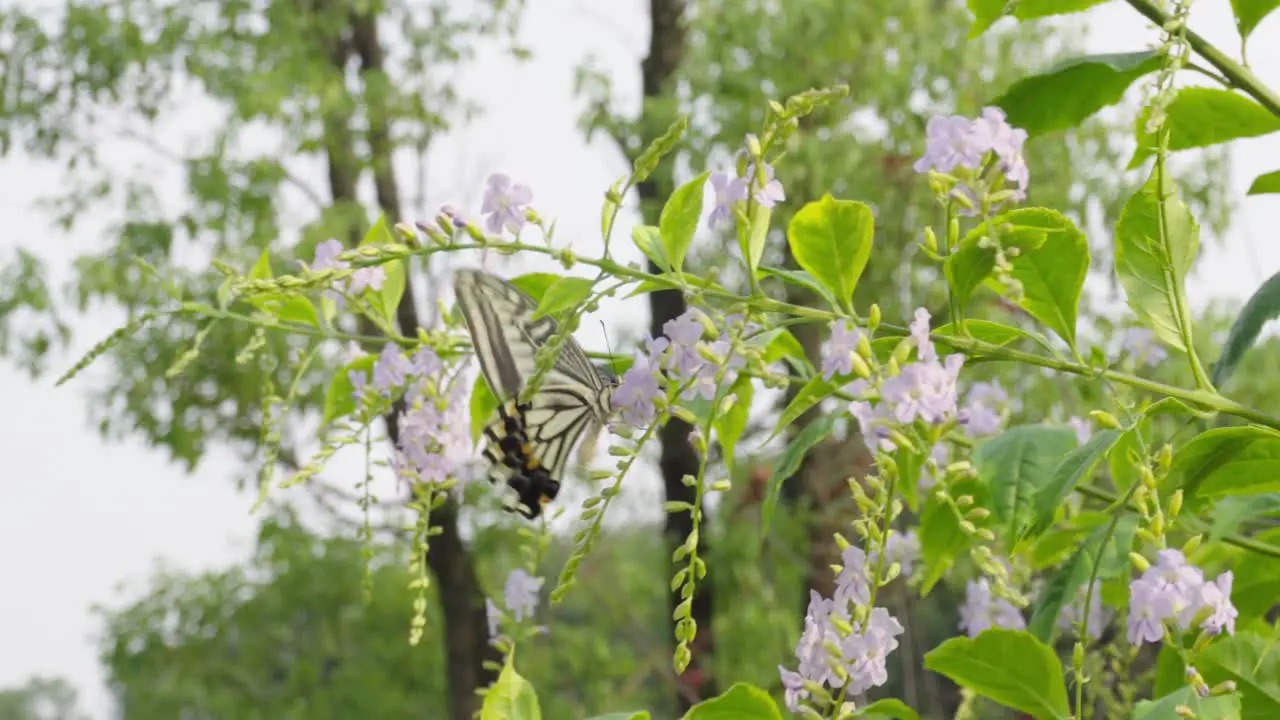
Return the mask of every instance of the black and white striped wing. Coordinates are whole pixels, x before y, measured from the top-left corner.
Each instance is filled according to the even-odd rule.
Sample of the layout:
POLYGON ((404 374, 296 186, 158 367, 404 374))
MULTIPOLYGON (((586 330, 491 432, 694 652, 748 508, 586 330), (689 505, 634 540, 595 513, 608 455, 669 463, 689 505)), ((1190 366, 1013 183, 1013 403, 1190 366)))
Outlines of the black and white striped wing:
MULTIPOLYGON (((458 303, 471 336, 482 370, 495 392, 503 399, 517 396, 534 372, 536 352, 559 330, 558 323, 550 316, 532 319, 538 304, 517 287, 494 275, 476 270, 460 270, 455 273, 455 288, 458 303)), ((584 394, 594 405, 605 391, 605 383, 599 372, 573 338, 567 338, 554 364, 542 379, 543 387, 583 387, 584 394)))

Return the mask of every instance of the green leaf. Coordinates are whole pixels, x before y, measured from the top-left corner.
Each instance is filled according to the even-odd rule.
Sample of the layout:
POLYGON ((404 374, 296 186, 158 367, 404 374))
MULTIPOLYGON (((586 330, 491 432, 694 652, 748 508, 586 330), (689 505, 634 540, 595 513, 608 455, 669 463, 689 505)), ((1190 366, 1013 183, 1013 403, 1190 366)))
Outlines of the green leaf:
POLYGON ((766 441, 776 437, 812 407, 828 397, 838 388, 818 375, 812 378, 798 391, 796 395, 783 411, 774 430, 766 441))
POLYGON ((759 265, 764 253, 772 212, 772 208, 757 204, 753 207, 748 224, 739 222, 737 230, 740 250, 747 262, 751 278, 758 279, 759 273, 759 265))
POLYGON ((802 345, 792 332, 787 327, 780 327, 769 331, 761 335, 768 338, 763 354, 763 358, 766 364, 770 364, 785 359, 793 366, 804 372, 810 371, 812 367, 802 345))
POLYGON ((711 171, 706 171, 676 189, 671 195, 662 210, 659 221, 659 226, 661 241, 666 257, 670 262, 673 269, 681 272, 684 259, 695 235, 702 212, 705 183, 711 171))
MULTIPOLYGON (((1014 5, 1014 17, 1021 21, 1082 11, 1108 0, 1023 0, 1014 5)), ((967 4, 970 11, 976 16, 969 34, 969 38, 976 38, 1003 16, 1006 6, 1010 4, 1004 0, 968 0, 967 4)))
POLYGON ((714 422, 715 433, 724 452, 724 460, 731 478, 734 473, 734 456, 737 443, 745 430, 749 418, 753 397, 753 384, 750 376, 738 376, 730 392, 736 397, 736 401, 727 412, 717 416, 714 422))
POLYGON ((1068 704, 1063 669, 1054 651, 1025 631, 991 629, 974 638, 962 637, 950 638, 925 656, 925 667, 946 676, 960 685, 1001 704, 1029 714, 1038 719, 1068 720, 1071 716, 1068 704))
POLYGON ((293 322, 317 327, 321 326, 318 313, 312 301, 304 295, 291 295, 279 309, 278 318, 284 322, 293 322))
POLYGON ((536 694, 532 685, 515 671, 513 664, 514 653, 507 655, 507 661, 496 682, 488 691, 481 709, 480 720, 541 720, 541 713, 536 694))
POLYGON ((898 720, 919 720, 919 715, 903 701, 891 698, 887 698, 873 702, 858 709, 849 717, 873 719, 887 718, 894 718, 898 720))
POLYGON ((1158 337, 1174 348, 1185 351, 1190 338, 1182 338, 1179 321, 1186 309, 1185 278, 1198 252, 1199 227, 1186 205, 1179 198, 1167 171, 1161 173, 1158 165, 1146 183, 1126 204, 1117 223, 1115 237, 1115 267, 1129 306, 1158 337), (1160 203, 1161 187, 1166 198, 1163 224, 1160 203), (1164 238, 1161 232, 1162 224, 1165 229, 1164 238))
POLYGON ((765 498, 763 502, 761 540, 767 537, 772 519, 779 499, 782 483, 797 472, 808 451, 824 440, 834 427, 835 417, 827 415, 817 418, 802 429, 791 441, 775 461, 773 469, 767 482, 765 498))
POLYGON ((1032 535, 1038 535, 1051 526, 1057 512, 1075 487, 1092 476, 1103 459, 1119 441, 1124 432, 1116 429, 1106 429, 1092 435, 1084 445, 1069 452, 1054 468, 1051 479, 1041 487, 1035 498, 1035 521, 1032 527, 1032 535))
MULTIPOLYGON (((1280 130, 1280 119, 1254 100, 1230 90, 1206 87, 1188 87, 1180 89, 1168 106, 1164 127, 1169 133, 1168 150, 1172 151, 1211 146, 1236 139, 1262 136, 1280 130)), ((1141 113, 1136 126, 1138 145, 1129 164, 1130 169, 1136 168, 1156 151, 1158 137, 1145 131, 1149 110, 1141 113)))
POLYGON ((1220 356, 1214 367, 1212 381, 1215 386, 1222 387, 1249 348, 1255 343, 1264 325, 1268 322, 1280 316, 1280 271, 1265 281, 1253 294, 1240 312, 1233 324, 1220 356))
POLYGON ((388 225, 385 215, 380 215, 376 222, 371 226, 359 244, 359 246, 393 244, 395 240, 388 225))
POLYGON ((1213 429, 1198 435, 1176 452, 1169 474, 1170 490, 1181 487, 1188 501, 1198 497, 1209 498, 1231 495, 1249 495, 1280 491, 1280 433, 1257 425, 1213 429))
POLYGON ((1234 681, 1241 696, 1243 720, 1273 720, 1280 716, 1280 645, 1273 639, 1265 638, 1253 632, 1239 631, 1235 635, 1218 638, 1196 658, 1195 665, 1210 685, 1229 680, 1234 681))
POLYGON ((1187 687, 1187 679, 1185 673, 1185 664, 1180 655, 1180 648, 1174 644, 1166 643, 1162 647, 1156 661, 1156 676, 1153 684, 1152 693, 1153 697, 1163 697, 1180 689, 1187 687))
POLYGON ((469 404, 470 428, 473 443, 478 442, 485 428, 493 417, 501 403, 490 387, 483 373, 478 373, 474 383, 469 404))
POLYGON ((635 712, 621 712, 595 716, 587 720, 652 720, 648 711, 637 711, 635 712))
POLYGON ((920 588, 921 595, 927 595, 932 588, 942 577, 957 557, 967 549, 967 537, 960 527, 959 519, 954 508, 948 503, 930 495, 927 500, 921 513, 919 534, 921 542, 921 554, 926 572, 920 588))
POLYGON ((746 683, 738 682, 718 697, 706 700, 692 707, 684 717, 684 720, 782 720, 782 716, 772 697, 764 690, 746 683))
MULTIPOLYGON (((1017 304, 1064 339, 1070 347, 1075 348, 1077 312, 1081 293, 1090 265, 1090 252, 1085 236, 1070 219, 1058 212, 1041 208, 1026 208, 1009 213, 1010 220, 1025 228, 1039 227, 1045 231, 1045 242, 1037 248, 1011 258, 1012 277, 1021 282, 1024 292, 1017 304)), ((988 282, 1003 290, 993 277, 988 282)))
POLYGON ((1009 547, 1013 546, 1038 515, 1036 502, 1038 493, 1052 481, 1054 471, 1061 459, 1075 447, 1076 439, 1073 430, 1045 425, 1025 425, 1012 428, 983 444, 973 453, 972 460, 981 480, 992 488, 992 512, 1003 527, 1003 535, 1009 547))
POLYGON ((377 357, 373 355, 368 355, 357 359, 339 369, 331 380, 326 395, 322 425, 327 425, 335 419, 350 414, 355 408, 355 402, 353 396, 354 388, 349 377, 349 372, 354 371, 368 375, 377 361, 377 357))
POLYGON ((1054 212, 1039 208, 1019 208, 982 223, 968 232, 959 242, 957 250, 947 258, 944 268, 948 282, 952 285, 957 304, 962 308, 966 306, 971 295, 995 268, 996 250, 992 247, 984 247, 984 239, 993 234, 993 228, 997 231, 1001 244, 1007 252, 1010 248, 1017 248, 1020 254, 1031 252, 1044 244, 1051 232, 1062 232, 1062 229, 1049 229, 1045 227, 1047 213, 1054 212))
POLYGON ((271 279, 273 276, 270 264, 269 250, 264 249, 253 267, 247 277, 250 280, 260 280, 271 279))
POLYGON ((1276 194, 1280 192, 1280 170, 1258 176, 1252 183, 1246 195, 1276 194))
POLYGON ((398 259, 383 264, 387 273, 380 292, 381 305, 388 320, 394 320, 397 316, 398 307, 406 289, 406 264, 404 260, 398 259))
MULTIPOLYGON (((1242 618, 1265 616, 1276 604, 1276 600, 1280 595, 1280 558, 1255 552, 1246 552, 1240 562, 1233 567, 1232 601, 1242 618)), ((1280 529, 1272 529, 1255 536, 1255 540, 1274 546, 1280 546, 1280 529)))
POLYGON ((1078 588, 1087 582, 1093 565, 1089 546, 1081 546, 1047 581, 1038 594, 1027 629, 1036 638, 1047 643, 1051 642, 1061 610, 1064 605, 1073 601, 1078 588))
POLYGON ((796 213, 789 224, 787 234, 792 253, 799 265, 834 294, 841 307, 848 307, 857 284, 870 256, 874 231, 874 219, 871 209, 865 204, 853 201, 837 200, 827 193, 820 201, 808 203, 796 213))
POLYGON ((550 287, 564 277, 553 273, 535 272, 514 277, 510 279, 511 284, 526 293, 535 301, 540 302, 550 287))
POLYGON ((1119 103, 1126 91, 1136 80, 1160 67, 1160 59, 1153 50, 1128 53, 1093 55, 1070 59, 1045 72, 1020 79, 991 103, 1004 110, 1011 125, 1025 130, 1031 136, 1073 128, 1101 109, 1119 103))
POLYGON ((1212 514, 1212 524, 1209 536, 1209 541, 1214 542, 1237 532, 1245 521, 1262 517, 1280 517, 1280 492, 1246 497, 1236 496, 1223 498, 1217 505, 1212 514))
POLYGON ((1260 22, 1280 5, 1280 0, 1231 0, 1231 4, 1237 23, 1237 28, 1242 40, 1247 39, 1260 22))
POLYGON ((1177 711, 1178 706, 1184 706, 1191 709, 1196 720, 1241 720, 1241 700, 1239 695, 1235 693, 1202 698, 1190 687, 1183 687, 1178 690, 1155 701, 1147 700, 1139 701, 1134 708, 1132 720, 1185 720, 1177 711))
POLYGON ((535 320, 550 315, 554 315, 571 308, 575 308, 581 305, 590 296, 596 281, 587 278, 572 276, 567 276, 559 279, 548 288, 539 302, 538 308, 531 318, 535 320))
POLYGON ((632 241, 657 267, 666 272, 671 271, 671 263, 666 253, 662 240, 662 236, 658 227, 647 225, 638 225, 632 229, 632 241))

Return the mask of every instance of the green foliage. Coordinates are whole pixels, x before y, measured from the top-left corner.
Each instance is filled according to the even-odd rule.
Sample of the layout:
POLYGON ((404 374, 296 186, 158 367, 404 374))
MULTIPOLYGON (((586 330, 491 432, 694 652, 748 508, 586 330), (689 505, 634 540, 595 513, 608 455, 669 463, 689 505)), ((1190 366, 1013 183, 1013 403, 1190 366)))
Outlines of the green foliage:
POLYGON ((1273 630, 1271 638, 1245 631, 1223 638, 1202 652, 1196 659, 1197 666, 1207 682, 1214 683, 1230 680, 1235 682, 1240 695, 1242 708, 1241 720, 1262 720, 1275 717, 1280 713, 1280 657, 1275 648, 1276 638, 1273 630))
POLYGON ((1214 429, 1200 434, 1180 448, 1176 454, 1170 471, 1171 489, 1182 489, 1188 499, 1207 498, 1229 495, 1248 495, 1280 491, 1276 470, 1280 468, 1280 432, 1258 426, 1246 426, 1214 429))
POLYGON ((974 638, 959 637, 948 640, 925 655, 925 667, 947 676, 962 686, 967 687, 1006 706, 1025 712, 1038 719, 1068 720, 1071 716, 1061 665, 1052 649, 1026 632, 992 628, 974 638))
POLYGON ((1154 701, 1140 701, 1135 708, 1132 720, 1178 720, 1186 715, 1178 711, 1179 707, 1189 708, 1194 717, 1206 720, 1241 720, 1241 703, 1239 695, 1234 693, 1206 698, 1201 698, 1191 687, 1184 687, 1174 692, 1154 701))
POLYGON ((1085 56, 1067 60, 1042 73, 1027 76, 1017 81, 992 103, 1006 112, 1009 122, 1016 127, 1024 129, 1032 136, 1074 128, 1101 109, 1118 103, 1131 85, 1160 66, 1160 57, 1153 50, 1129 53, 1085 56))
POLYGON ((514 669, 514 654, 509 654, 496 682, 487 692, 480 714, 480 720, 541 720, 542 716, 536 693, 532 685, 514 669))
POLYGON ((1112 450, 1124 435, 1121 430, 1105 429, 1092 435, 1085 444, 1068 452, 1053 470, 1051 478, 1035 494, 1033 502, 1035 517, 1031 530, 1036 536, 1050 527, 1063 502, 1070 496, 1079 484, 1089 479, 1095 472, 1102 461, 1112 450))
POLYGON ((1076 441, 1071 430, 1040 425, 1030 425, 1010 429, 979 447, 974 453, 973 462, 981 477, 992 489, 992 510, 1001 528, 1001 534, 1010 546, 1016 543, 1027 529, 1033 526, 1040 514, 1042 493, 1053 484, 1055 469, 1063 457, 1075 447, 1076 441))
POLYGON ((0 689, 0 720, 89 720, 89 716, 79 709, 76 689, 64 678, 36 677, 29 678, 22 686, 0 689))
POLYGON ((1260 22, 1280 5, 1280 0, 1231 0, 1231 4, 1242 40, 1247 39, 1260 22))
POLYGON ((702 214, 704 187, 711 171, 706 171, 681 186, 674 191, 661 212, 659 223, 659 235, 663 252, 663 258, 670 268, 678 272, 683 270, 684 260, 691 245, 702 214))
MULTIPOLYGON (((1255 101, 1230 90, 1200 87, 1189 87, 1179 90, 1169 105, 1164 126, 1169 132, 1168 150, 1180 150, 1204 147, 1237 139, 1262 136, 1280 130, 1280 119, 1255 101)), ((1145 113, 1137 125, 1138 145, 1128 167, 1135 168, 1156 151, 1157 138, 1145 131, 1145 113)))
MULTIPOLYGON (((996 224, 1003 221, 1011 223, 1012 247, 1020 247, 1017 239, 1023 234, 1034 234, 1037 228, 1043 230, 1044 242, 1030 242, 1020 248, 1024 251, 1012 258, 1010 276, 1021 285, 1021 294, 1016 301, 1018 305, 1055 332, 1074 349, 1076 345, 1076 324, 1083 287, 1090 265, 1090 253, 1086 238, 1070 219, 1058 213, 1037 208, 1010 211, 996 220, 996 224)), ((988 282, 1003 290, 997 280, 989 278, 988 282)))
POLYGON ((1273 194, 1280 193, 1280 171, 1274 171, 1259 176, 1252 182, 1246 195, 1273 194))
POLYGON ((762 690, 744 683, 736 683, 720 696, 702 702, 695 706, 684 716, 684 720, 782 720, 782 715, 772 698, 762 690))
POLYGON ((1236 318, 1218 359, 1215 364, 1212 379, 1215 386, 1222 386, 1231 375, 1245 353, 1257 340, 1264 325, 1280 315, 1280 273, 1275 273, 1254 292, 1236 318))
POLYGON ((820 281, 835 297, 841 307, 848 307, 859 279, 870 257, 874 232, 874 220, 870 208, 859 202, 837 200, 826 194, 820 201, 809 203, 794 215, 787 229, 787 236, 792 254, 801 268, 820 281))

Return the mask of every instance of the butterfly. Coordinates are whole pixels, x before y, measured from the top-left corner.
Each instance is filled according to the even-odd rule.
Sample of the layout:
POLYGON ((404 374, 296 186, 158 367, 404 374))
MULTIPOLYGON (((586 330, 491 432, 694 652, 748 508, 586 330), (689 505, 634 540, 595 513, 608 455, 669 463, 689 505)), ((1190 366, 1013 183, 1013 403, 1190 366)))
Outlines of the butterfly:
POLYGON ((549 316, 533 319, 538 305, 529 295, 500 277, 479 270, 459 270, 453 275, 457 304, 470 335, 483 375, 499 400, 498 417, 485 428, 486 446, 483 453, 491 465, 490 482, 506 484, 514 493, 518 503, 512 509, 533 520, 557 496, 569 456, 584 436, 596 437, 612 413, 612 393, 618 382, 616 376, 593 363, 572 337, 566 338, 557 357, 533 395, 522 402, 519 396, 534 373, 536 352, 560 331, 557 321, 549 316))

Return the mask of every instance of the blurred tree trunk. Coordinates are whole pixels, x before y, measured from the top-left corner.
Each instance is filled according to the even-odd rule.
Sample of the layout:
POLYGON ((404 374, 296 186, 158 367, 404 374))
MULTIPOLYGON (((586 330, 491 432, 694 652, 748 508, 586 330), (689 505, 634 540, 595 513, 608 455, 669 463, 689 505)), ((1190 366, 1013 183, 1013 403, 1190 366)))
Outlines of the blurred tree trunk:
MULTIPOLYGON (((674 76, 686 52, 686 34, 683 24, 685 0, 650 0, 651 35, 648 52, 641 64, 644 105, 638 123, 638 148, 621 147, 630 160, 664 131, 673 117, 670 109, 673 105, 674 76)), ((692 661, 680 679, 676 701, 678 714, 683 715, 698 699, 716 695, 716 684, 710 674, 710 654, 714 651, 712 585, 700 582, 693 599, 691 616, 697 625, 697 637, 691 645, 692 661)), ((699 459, 688 437, 693 427, 681 420, 672 417, 659 432, 661 446, 660 467, 667 501, 696 502, 696 491, 682 482, 684 475, 697 475, 699 459)), ((663 201, 675 187, 670 163, 661 166, 646 180, 636 185, 644 223, 656 225, 663 201)), ((679 291, 650 292, 651 323, 649 332, 654 338, 662 334, 664 324, 684 313, 688 306, 679 291)), ((668 548, 673 551, 685 542, 693 526, 690 513, 666 513, 664 532, 668 548)), ((669 605, 672 610, 682 601, 677 592, 671 592, 669 605)), ((704 533, 700 541, 699 554, 704 557, 709 553, 704 533)), ((668 636, 671 649, 675 648, 674 619, 668 636)), ((648 271, 656 273, 662 271, 650 261, 648 271)))
MULTIPOLYGON (((454 720, 470 720, 479 706, 475 689, 489 685, 497 676, 482 666, 485 660, 501 661, 489 642, 484 600, 469 552, 462 541, 457 524, 457 503, 450 495, 443 505, 431 513, 430 524, 441 533, 432 538, 426 560, 436 579, 443 617, 438 620, 445 629, 450 717, 454 720)), ((358 60, 368 127, 369 164, 373 173, 377 205, 392 223, 401 217, 398 183, 392 162, 394 146, 390 140, 384 90, 387 80, 383 67, 384 52, 379 40, 376 14, 351 11, 348 25, 330 39, 330 57, 336 69, 343 73, 353 58, 358 60)), ((357 185, 362 169, 351 128, 352 110, 338 110, 331 113, 324 124, 329 182, 334 205, 357 204, 357 185)), ((412 284, 407 284, 397 312, 397 323, 403 336, 416 337, 419 322, 412 284)), ((390 442, 398 442, 398 415, 404 408, 399 400, 384 418, 390 442)), ((362 231, 353 224, 346 242, 350 247, 359 243, 362 231)), ((361 332, 376 335, 378 330, 364 318, 361 332)))

